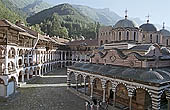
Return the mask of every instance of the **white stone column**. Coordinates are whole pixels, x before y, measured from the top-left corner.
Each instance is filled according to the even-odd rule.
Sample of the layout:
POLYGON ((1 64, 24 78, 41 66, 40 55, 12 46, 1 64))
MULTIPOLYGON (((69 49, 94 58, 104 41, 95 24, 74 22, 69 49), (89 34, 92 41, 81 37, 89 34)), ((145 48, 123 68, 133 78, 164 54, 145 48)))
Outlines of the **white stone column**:
POLYGON ((106 81, 104 81, 106 80, 102 81, 102 85, 103 93, 103 102, 106 102, 106 81))
POLYGON ((113 105, 115 108, 116 104, 116 85, 118 84, 112 83, 112 87, 113 97, 113 105))
POLYGON ((85 57, 84 61, 86 62, 87 58, 87 55, 85 53, 85 57))
POLYGON ((4 74, 8 74, 8 50, 7 52, 8 48, 6 51, 5 60, 5 69, 4 74))
POLYGON ((86 76, 82 77, 84 78, 84 94, 86 94, 86 76))
POLYGON ((29 59, 29 53, 27 56, 27 65, 30 66, 29 59))
POLYGON ((90 64, 92 62, 92 58, 90 58, 89 60, 90 64))
POLYGON ((91 95, 90 96, 92 100, 93 97, 93 90, 94 82, 90 82, 91 88, 91 95))
POLYGON ((22 64, 25 68, 24 58, 24 55, 22 55, 22 64))
POLYGON ((63 51, 61 51, 61 61, 63 61, 63 51))
POLYGON ((24 83, 24 74, 22 74, 22 83, 24 83))
POLYGON ((29 73, 27 73, 27 80, 29 80, 29 73))
POLYGON ((132 98, 134 94, 133 93, 133 89, 130 88, 128 91, 129 101, 129 110, 132 110, 132 98))
POLYGON ((129 110, 132 110, 132 97, 134 96, 130 95, 129 96, 129 110))
POLYGON ((66 55, 67 51, 65 51, 65 62, 67 59, 67 53, 66 55))
POLYGON ((161 103, 160 102, 161 96, 159 96, 153 95, 152 100, 152 110, 160 110, 160 107, 161 103))
POLYGON ((18 67, 19 69, 18 60, 18 55, 16 53, 15 60, 15 65, 16 63, 15 69, 17 70, 18 67))
POLYGON ((78 92, 78 80, 77 76, 75 76, 76 84, 76 89, 78 92))

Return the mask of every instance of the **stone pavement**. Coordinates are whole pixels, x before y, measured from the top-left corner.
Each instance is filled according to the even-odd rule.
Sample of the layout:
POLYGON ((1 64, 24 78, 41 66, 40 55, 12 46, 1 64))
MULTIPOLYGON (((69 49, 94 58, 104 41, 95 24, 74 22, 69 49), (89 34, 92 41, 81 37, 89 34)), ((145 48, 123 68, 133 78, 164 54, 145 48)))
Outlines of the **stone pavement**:
MULTIPOLYGON (((17 94, 11 97, 6 100, 1 100, 1 97, 0 100, 0 110, 85 110, 85 104, 86 100, 83 99, 85 98, 80 97, 80 94, 78 97, 78 94, 70 92, 67 88, 66 86, 67 86, 66 82, 67 78, 66 73, 66 69, 58 69, 58 70, 51 72, 47 74, 42 77, 38 77, 25 85, 21 85, 21 87, 17 89, 17 94)), ((117 110, 119 109, 112 108, 112 107, 108 110, 117 110)), ((96 110, 96 107, 95 109, 92 110, 96 110)), ((90 110, 92 109, 87 109, 90 110)), ((102 110, 104 109, 99 109, 102 110)))
POLYGON ((0 104, 0 110, 85 110, 85 100, 82 99, 76 95, 67 90, 66 85, 66 69, 62 69, 49 73, 43 77, 39 78, 38 78, 32 82, 26 85, 24 85, 20 88, 17 89, 18 92, 14 98, 10 98, 6 101, 1 101, 0 104))

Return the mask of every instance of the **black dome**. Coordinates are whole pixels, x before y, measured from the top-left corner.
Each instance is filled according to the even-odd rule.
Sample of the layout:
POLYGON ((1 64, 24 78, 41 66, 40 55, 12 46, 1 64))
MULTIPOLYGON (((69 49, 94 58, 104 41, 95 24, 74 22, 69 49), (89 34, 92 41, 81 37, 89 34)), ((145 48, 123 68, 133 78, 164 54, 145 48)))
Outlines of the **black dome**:
POLYGON ((143 31, 157 31, 157 29, 153 24, 148 23, 144 24, 143 24, 139 27, 142 28, 143 31))

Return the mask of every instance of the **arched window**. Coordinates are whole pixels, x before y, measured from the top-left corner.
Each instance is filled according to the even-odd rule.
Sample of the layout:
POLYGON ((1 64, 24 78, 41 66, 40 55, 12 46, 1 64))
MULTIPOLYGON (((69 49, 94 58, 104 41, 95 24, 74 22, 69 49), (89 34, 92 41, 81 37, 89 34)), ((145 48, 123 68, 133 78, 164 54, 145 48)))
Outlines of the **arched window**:
POLYGON ((129 32, 127 32, 127 40, 129 40, 129 32))
POLYGON ((168 47, 169 43, 168 38, 166 41, 166 44, 168 47))
POLYGON ((152 43, 152 33, 150 36, 150 43, 152 43))
POLYGON ((119 42, 121 39, 121 32, 119 32, 119 42))
POLYGON ((134 32, 134 41, 136 41, 136 32, 134 32))
POLYGON ((115 36, 115 32, 112 32, 113 40, 114 42, 116 40, 115 36))
POLYGON ((145 35, 143 35, 142 40, 142 42, 145 42, 145 35))
POLYGON ((159 36, 157 35, 156 39, 156 43, 159 43, 159 36))
POLYGON ((100 44, 101 45, 103 45, 103 41, 101 39, 100 44))

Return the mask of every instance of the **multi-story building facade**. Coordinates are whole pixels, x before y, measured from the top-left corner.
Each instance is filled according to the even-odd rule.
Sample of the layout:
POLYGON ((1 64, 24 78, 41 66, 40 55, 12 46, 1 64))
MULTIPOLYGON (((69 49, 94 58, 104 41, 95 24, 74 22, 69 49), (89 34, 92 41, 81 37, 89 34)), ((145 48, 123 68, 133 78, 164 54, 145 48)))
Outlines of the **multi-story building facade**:
POLYGON ((1 82, 0 87, 0 96, 4 96, 7 97, 12 94, 15 93, 16 86, 21 82, 23 83, 33 77, 33 75, 35 76, 39 75, 39 76, 43 75, 43 74, 53 70, 55 65, 57 65, 57 60, 58 56, 56 51, 58 44, 55 40, 52 39, 48 36, 42 35, 30 29, 19 22, 16 23, 16 25, 9 22, 10 21, 4 20, 0 20, 0 37, 1 41, 0 46, 1 59, 0 68, 0 78, 1 82))
POLYGON ((7 97, 16 92, 15 91, 15 90, 18 85, 23 84, 28 81, 32 78, 36 76, 41 76, 46 73, 51 71, 58 67, 59 68, 65 67, 73 64, 77 62, 87 62, 91 61, 89 56, 92 49, 98 47, 97 40, 82 40, 77 42, 79 43, 74 43, 78 41, 75 41, 71 42, 68 40, 62 38, 56 37, 51 37, 44 35, 40 34, 37 32, 28 27, 26 27, 23 23, 19 21, 14 24, 13 24, 6 20, 0 20, 0 56, 1 60, 0 67, 0 96, 7 97), (78 48, 75 47, 77 46, 78 48))

